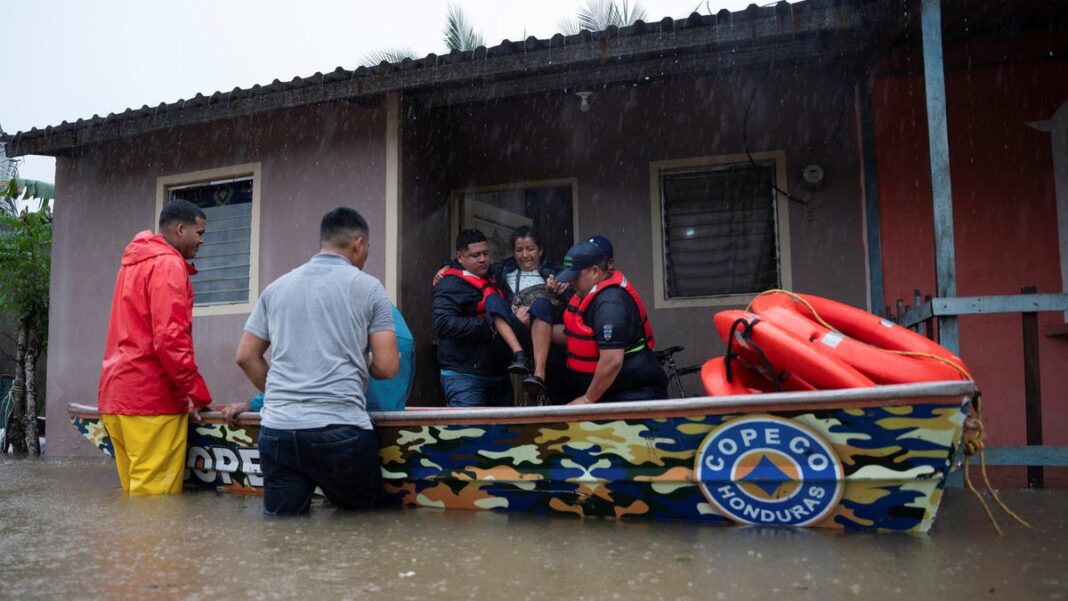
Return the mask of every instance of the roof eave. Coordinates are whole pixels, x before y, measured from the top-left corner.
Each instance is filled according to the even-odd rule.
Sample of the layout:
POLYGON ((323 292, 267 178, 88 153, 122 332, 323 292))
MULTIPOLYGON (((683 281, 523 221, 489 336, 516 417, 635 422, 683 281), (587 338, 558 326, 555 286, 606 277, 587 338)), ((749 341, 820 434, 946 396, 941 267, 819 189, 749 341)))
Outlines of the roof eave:
POLYGON ((695 61, 706 61, 699 66, 705 70, 743 63, 728 53, 741 48, 757 63, 760 51, 777 46, 803 48, 806 57, 824 47, 828 39, 843 39, 851 51, 870 42, 872 27, 901 19, 892 2, 873 0, 861 3, 812 0, 797 4, 780 3, 763 9, 753 5, 735 14, 725 10, 710 16, 691 15, 689 19, 646 23, 565 37, 559 34, 548 40, 505 41, 493 48, 454 53, 347 71, 340 68, 330 73, 242 89, 134 110, 15 134, 8 145, 9 157, 33 154, 60 156, 82 146, 169 129, 255 115, 278 110, 367 97, 397 91, 435 91, 441 102, 474 101, 485 97, 481 86, 499 81, 530 82, 511 87, 515 90, 557 86, 589 74, 599 81, 624 80, 645 64, 665 76, 677 62, 685 69, 695 69, 695 61), (612 69, 621 65, 634 67, 630 69, 612 69))

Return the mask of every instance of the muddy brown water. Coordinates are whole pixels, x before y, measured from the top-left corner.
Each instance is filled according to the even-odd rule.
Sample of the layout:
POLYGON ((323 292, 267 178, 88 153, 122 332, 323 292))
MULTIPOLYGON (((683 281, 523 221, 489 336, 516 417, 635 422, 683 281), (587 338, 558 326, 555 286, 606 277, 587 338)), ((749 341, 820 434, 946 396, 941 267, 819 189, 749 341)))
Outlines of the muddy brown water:
POLYGON ((162 498, 127 498, 121 493, 112 463, 105 460, 36 461, 0 458, 0 599, 43 598, 121 598, 490 599, 827 599, 1068 599, 1068 490, 1005 491, 1006 501, 1037 527, 1032 531, 1003 521, 1006 536, 998 537, 972 495, 959 489, 948 491, 933 529, 926 535, 850 533, 772 528, 724 528, 682 523, 625 522, 459 511, 386 509, 368 513, 349 513, 318 505, 307 518, 265 519, 259 497, 197 492, 162 498))

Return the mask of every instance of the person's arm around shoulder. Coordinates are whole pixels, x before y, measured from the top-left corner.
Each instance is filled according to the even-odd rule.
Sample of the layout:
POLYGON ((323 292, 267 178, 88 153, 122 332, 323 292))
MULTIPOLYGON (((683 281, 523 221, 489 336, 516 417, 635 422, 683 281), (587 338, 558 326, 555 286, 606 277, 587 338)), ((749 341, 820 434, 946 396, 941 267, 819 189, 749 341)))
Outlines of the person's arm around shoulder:
POLYGON ((445 277, 446 273, 451 266, 450 264, 446 263, 437 271, 433 277, 432 282, 432 286, 437 286, 440 281, 445 277))
POLYGON ((369 325, 368 345, 371 352, 369 371, 371 376, 380 380, 389 380, 396 376, 399 370, 400 360, 395 330, 393 322, 393 306, 381 285, 376 282, 375 290, 368 296, 371 300, 369 325))
POLYGON ((167 376, 183 395, 193 403, 194 419, 199 419, 199 409, 209 406, 213 400, 195 361, 192 334, 193 299, 188 282, 188 274, 184 260, 166 257, 155 265, 148 286, 153 346, 167 376))

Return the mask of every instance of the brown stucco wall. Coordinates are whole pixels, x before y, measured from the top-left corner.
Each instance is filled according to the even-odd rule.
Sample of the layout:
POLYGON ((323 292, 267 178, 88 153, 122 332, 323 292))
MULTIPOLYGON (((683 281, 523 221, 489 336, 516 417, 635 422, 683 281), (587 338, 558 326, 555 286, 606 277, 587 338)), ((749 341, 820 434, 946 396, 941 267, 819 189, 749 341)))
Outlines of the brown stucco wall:
MULTIPOLYGON (((767 75, 762 71, 677 78, 671 81, 594 90, 590 112, 580 113, 578 97, 563 95, 496 101, 450 109, 419 109, 418 98, 408 103, 404 142, 403 247, 420 249, 406 254, 403 263, 401 297, 406 317, 417 337, 420 366, 413 404, 441 404, 433 352, 429 281, 434 271, 450 253, 448 197, 451 189, 545 179, 577 178, 578 231, 583 238, 600 232, 614 241, 617 262, 651 306, 653 293, 653 253, 650 220, 649 162, 713 155, 776 150, 785 151, 789 190, 803 201, 789 203, 794 288, 866 307, 866 282, 861 193, 853 98, 856 76, 792 66, 767 75), (815 161, 825 167, 827 186, 819 192, 805 192, 799 186, 801 167, 815 161)), ((699 363, 723 350, 712 328, 712 313, 725 307, 656 309, 651 314, 659 346, 684 345, 680 364, 699 363)), ((692 393, 700 390, 695 378, 687 382, 692 393)))
MULTIPOLYGON (((94 404, 115 276, 123 249, 136 232, 155 226, 156 180, 162 176, 253 162, 262 163, 260 230, 260 288, 306 260, 318 249, 318 222, 324 212, 342 204, 359 209, 371 225, 372 251, 366 270, 382 280, 385 272, 385 110, 338 104, 285 111, 223 123, 179 129, 102 146, 82 148, 76 156, 57 160, 55 217, 48 367, 48 456, 95 454, 95 450, 70 427, 64 411, 68 402, 94 404)), ((217 402, 226 403, 246 398, 254 391, 233 362, 234 351, 247 314, 195 318, 194 333, 197 361, 217 402)))

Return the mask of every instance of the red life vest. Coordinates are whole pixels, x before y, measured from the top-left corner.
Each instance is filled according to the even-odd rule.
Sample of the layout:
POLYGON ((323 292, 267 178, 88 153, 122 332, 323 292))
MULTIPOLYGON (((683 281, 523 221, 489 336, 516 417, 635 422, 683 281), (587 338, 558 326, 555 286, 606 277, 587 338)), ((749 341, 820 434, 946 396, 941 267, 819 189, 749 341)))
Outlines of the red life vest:
POLYGON ((587 295, 581 298, 574 294, 570 299, 564 315, 564 330, 567 342, 567 367, 580 373, 594 373, 599 359, 599 351, 594 330, 584 322, 583 315, 595 297, 602 291, 613 286, 622 287, 630 295, 636 306, 642 321, 644 332, 643 338, 633 347, 626 349, 627 353, 635 352, 646 346, 653 350, 655 342, 652 329, 643 303, 637 292, 630 284, 626 277, 619 271, 614 271, 611 276, 594 286, 587 295))
POLYGON ((486 299, 491 296, 496 295, 503 297, 493 280, 481 278, 469 272, 453 267, 451 267, 444 272, 443 277, 448 276, 453 276, 458 277, 477 289, 481 292, 482 298, 476 307, 476 316, 482 318, 485 314, 486 299))

